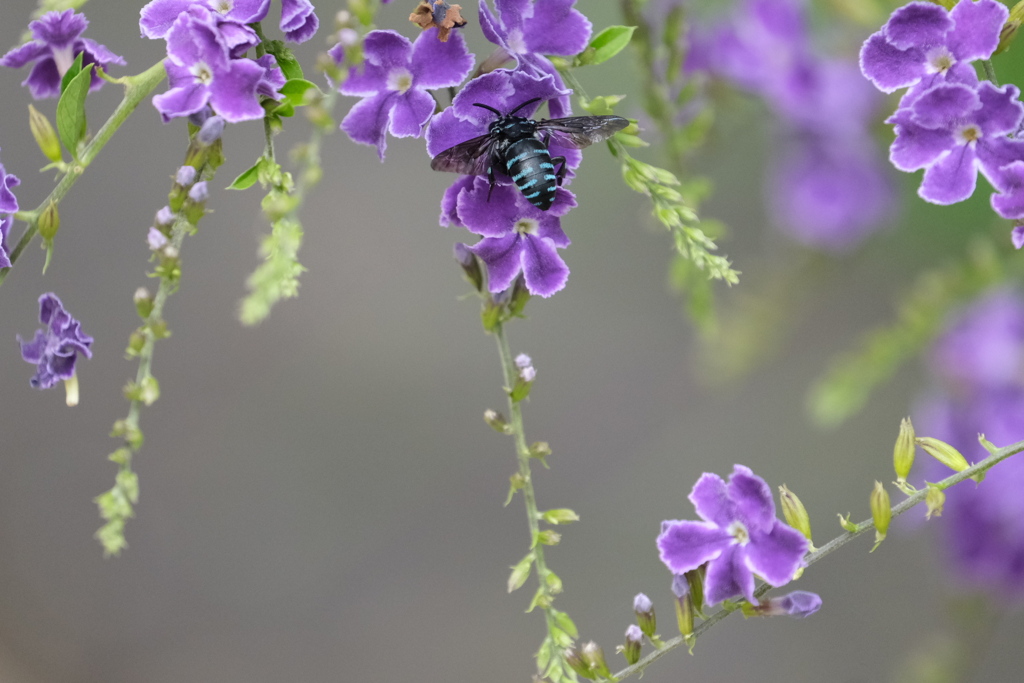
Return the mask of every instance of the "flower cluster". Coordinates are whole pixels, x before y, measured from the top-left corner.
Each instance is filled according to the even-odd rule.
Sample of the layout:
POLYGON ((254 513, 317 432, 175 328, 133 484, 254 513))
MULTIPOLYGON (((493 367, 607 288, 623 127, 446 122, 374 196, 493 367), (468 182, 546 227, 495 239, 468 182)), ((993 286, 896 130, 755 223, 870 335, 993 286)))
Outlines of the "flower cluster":
POLYGON ((20 184, 20 180, 12 174, 8 174, 2 163, 0 163, 0 268, 11 267, 9 248, 7 242, 8 235, 13 222, 13 214, 19 210, 18 202, 12 190, 20 184))
POLYGON ((74 377, 78 352, 90 357, 93 338, 82 332, 80 322, 73 318, 63 307, 61 300, 53 292, 40 296, 40 321, 47 327, 43 330, 37 330, 32 341, 26 342, 18 335, 22 356, 24 360, 37 366, 36 372, 30 381, 32 386, 41 389, 49 388, 61 380, 68 380, 74 377))
MULTIPOLYGON (((861 51, 861 72, 884 93, 907 88, 895 113, 886 121, 894 125, 896 137, 891 147, 890 160, 897 169, 909 172, 925 169, 918 195, 932 203, 946 205, 962 201, 974 194, 979 170, 1000 194, 992 195, 992 206, 999 215, 1012 220, 1024 219, 1024 141, 1012 139, 1024 119, 1024 106, 1018 101, 1019 89, 1012 85, 998 87, 987 81, 979 81, 972 62, 989 58, 996 49, 1009 10, 997 0, 962 0, 950 10, 927 2, 913 2, 896 10, 882 29, 868 38, 861 51)), ((1014 234, 1016 246, 1024 246, 1024 237, 1019 230, 1014 234)))
MULTIPOLYGON (((21 84, 28 86, 34 99, 60 96, 62 78, 81 53, 83 66, 93 64, 106 70, 109 64, 125 65, 125 60, 102 45, 82 36, 88 26, 88 21, 84 15, 75 13, 72 8, 61 12, 57 11, 49 12, 28 25, 34 39, 11 50, 0 58, 0 65, 13 68, 20 68, 30 63, 34 63, 28 78, 21 84)), ((94 91, 102 87, 103 81, 94 70, 91 76, 90 89, 94 91)))
POLYGON ((873 97, 854 65, 844 60, 826 58, 813 47, 806 25, 806 5, 796 0, 744 0, 726 23, 693 31, 689 37, 692 44, 687 66, 691 72, 708 72, 762 98, 779 122, 777 152, 766 189, 774 222, 795 240, 819 248, 836 250, 851 247, 882 225, 891 205, 891 194, 881 159, 874 149, 869 130, 879 98, 873 97))
MULTIPOLYGON (((153 102, 165 122, 177 117, 199 115, 211 109, 229 123, 264 117, 261 97, 280 99, 279 89, 286 81, 273 55, 267 54, 256 60, 245 58, 246 52, 262 42, 256 32, 248 25, 266 18, 271 0, 238 0, 230 4, 213 0, 153 0, 141 10, 140 28, 144 37, 167 40, 167 58, 165 62, 170 90, 154 97, 153 102)), ((282 0, 281 28, 288 40, 302 42, 312 37, 319 25, 313 6, 308 0, 282 0)))
POLYGON ((753 605, 759 605, 754 593, 754 574, 773 586, 781 586, 791 581, 801 566, 810 543, 803 534, 776 518, 774 502, 768 484, 746 467, 736 464, 727 484, 716 474, 706 473, 697 481, 688 497, 703 521, 664 521, 657 542, 661 559, 675 576, 694 570, 706 563, 705 594, 708 604, 715 604, 728 599, 743 597, 753 605))
MULTIPOLYGON (((1019 440, 1024 432, 1024 296, 1017 290, 1000 289, 979 300, 955 319, 931 351, 929 368, 937 386, 916 412, 915 422, 921 431, 952 444, 972 462, 988 456, 976 438, 980 431, 992 442, 1000 445, 1019 440)), ((1024 600, 1024 461, 1013 457, 997 465, 979 486, 969 480, 947 490, 943 516, 937 520, 951 568, 966 582, 992 592, 1001 599, 1024 600)), ((949 471, 929 458, 923 475, 928 481, 948 476, 949 471)))
MULTIPOLYGON (((340 124, 354 141, 375 146, 383 160, 387 133, 399 138, 425 136, 428 153, 433 156, 473 139, 488 136, 496 111, 506 114, 525 104, 515 115, 530 118, 545 102, 552 118, 570 115, 570 93, 547 55, 576 55, 588 45, 592 24, 574 7, 576 0, 495 0, 494 9, 480 0, 480 18, 482 33, 498 48, 478 70, 481 74, 465 85, 445 110, 435 115, 435 101, 426 91, 459 85, 473 68, 474 58, 457 30, 443 43, 437 27, 430 26, 413 43, 393 31, 371 31, 364 42, 365 64, 351 68, 348 79, 339 87, 342 94, 362 97, 340 124), (497 68, 514 59, 515 68, 497 68)), ((565 286, 569 271, 557 250, 570 244, 559 221, 576 203, 573 194, 563 187, 555 188, 551 205, 546 211, 534 206, 501 169, 496 169, 493 188, 486 176, 486 145, 480 147, 480 175, 460 177, 445 193, 441 205, 441 226, 461 226, 482 238, 466 249, 488 266, 488 289, 495 294, 512 286, 520 274, 530 294, 548 297, 565 286)), ((582 157, 577 149, 563 148, 553 139, 548 146, 551 158, 565 157, 562 180, 570 180, 582 157)), ((444 7, 446 13, 457 6, 434 2, 435 14, 444 7)))

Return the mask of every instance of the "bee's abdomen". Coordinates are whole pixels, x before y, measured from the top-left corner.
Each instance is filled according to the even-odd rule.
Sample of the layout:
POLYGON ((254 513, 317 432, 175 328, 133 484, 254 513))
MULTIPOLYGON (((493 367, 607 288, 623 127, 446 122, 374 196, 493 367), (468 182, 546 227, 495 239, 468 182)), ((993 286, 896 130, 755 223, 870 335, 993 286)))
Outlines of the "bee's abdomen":
POLYGON ((553 203, 557 186, 557 176, 548 150, 541 140, 532 137, 517 141, 509 145, 505 161, 505 170, 517 187, 532 204, 542 210, 548 210, 553 203))

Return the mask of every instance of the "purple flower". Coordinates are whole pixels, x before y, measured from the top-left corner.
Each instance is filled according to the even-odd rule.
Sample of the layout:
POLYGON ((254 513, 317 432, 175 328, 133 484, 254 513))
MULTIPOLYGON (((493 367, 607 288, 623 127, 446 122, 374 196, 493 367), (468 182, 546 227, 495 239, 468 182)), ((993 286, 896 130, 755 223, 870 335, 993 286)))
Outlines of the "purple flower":
POLYGON ((443 43, 437 39, 436 29, 428 29, 420 34, 414 44, 394 31, 373 31, 367 34, 364 44, 365 62, 361 69, 352 69, 348 78, 340 88, 341 94, 359 96, 365 98, 353 106, 341 123, 341 128, 356 142, 376 146, 383 161, 388 130, 394 137, 418 137, 435 109, 436 103, 426 90, 459 85, 473 67, 474 61, 460 33, 443 43))
POLYGON ((661 559, 674 574, 681 574, 707 563, 705 593, 708 605, 741 596, 753 604, 759 604, 754 595, 754 573, 771 585, 778 586, 788 583, 803 564, 803 558, 808 548, 808 541, 801 533, 777 519, 770 489, 764 480, 742 465, 735 465, 728 484, 715 474, 705 473, 695 485, 689 497, 702 521, 664 521, 657 542, 661 559))
POLYGON ((7 243, 7 238, 11 227, 13 223, 13 217, 9 215, 5 216, 0 216, 0 268, 6 268, 12 266, 9 256, 9 247, 7 243))
POLYGON ((175 117, 186 116, 199 112, 209 105, 228 122, 262 118, 265 113, 259 102, 258 91, 268 78, 266 68, 250 59, 231 59, 229 48, 221 39, 212 15, 206 9, 197 6, 177 17, 167 35, 168 57, 165 61, 170 89, 165 93, 155 96, 152 101, 165 122, 175 117))
POLYGON ((822 604, 820 596, 814 593, 805 591, 794 591, 783 596, 771 597, 763 601, 761 605, 755 609, 755 613, 764 616, 790 616, 794 618, 806 618, 819 610, 822 604))
MULTIPOLYGON (((537 77, 518 70, 514 71, 500 69, 472 79, 456 96, 450 106, 432 119, 426 133, 427 151, 432 157, 457 144, 487 133, 495 118, 494 114, 483 108, 475 106, 478 102, 503 112, 511 111, 528 100, 538 98, 549 103, 549 108, 554 112, 554 105, 560 97, 566 96, 571 92, 559 86, 551 75, 537 77)), ((582 159, 582 151, 575 149, 567 149, 553 142, 549 147, 552 157, 562 156, 566 158, 567 179, 572 177, 571 169, 578 167, 582 159)), ((530 105, 518 111, 517 115, 531 117, 540 105, 530 105)), ((510 183, 511 179, 506 175, 499 174, 496 179, 502 183, 510 183)), ((442 226, 447 224, 442 216, 442 226)))
POLYGON ((1011 232, 1011 240, 1015 248, 1019 250, 1024 247, 1024 226, 1015 226, 1011 232))
POLYGON ((1022 156, 1024 142, 1007 139, 1007 134, 1016 130, 1024 116, 1024 105, 1017 101, 1019 90, 1011 84, 998 89, 986 80, 975 89, 963 84, 941 83, 921 94, 909 107, 900 109, 887 120, 895 125, 896 137, 890 149, 890 160, 897 169, 905 171, 926 170, 918 194, 927 201, 944 205, 961 201, 973 195, 979 169, 998 189, 1001 179, 999 169, 1022 156))
POLYGON ((523 273, 526 286, 531 294, 548 297, 565 287, 570 270, 556 250, 570 245, 570 241, 560 227, 560 217, 576 205, 574 196, 567 190, 559 188, 550 210, 542 211, 534 206, 512 185, 495 185, 492 193, 486 178, 478 176, 463 184, 456 201, 455 219, 472 232, 483 235, 484 239, 468 248, 487 265, 489 277, 489 292, 499 292, 508 288, 519 273, 523 273))
POLYGON ((971 61, 989 58, 997 47, 1001 30, 1008 16, 1007 7, 994 0, 962 0, 949 12, 939 5, 925 2, 913 2, 896 10, 881 30, 867 39, 860 53, 861 70, 883 92, 892 92, 900 88, 915 86, 908 95, 911 100, 932 86, 946 82, 972 85, 978 82, 971 61))
MULTIPOLYGON (((94 64, 105 70, 109 64, 126 65, 124 59, 93 40, 81 37, 88 25, 88 21, 84 15, 75 13, 72 8, 61 12, 49 12, 29 24, 34 40, 12 49, 0 58, 0 65, 15 68, 19 68, 31 62, 35 63, 28 77, 22 84, 29 87, 34 99, 59 96, 62 77, 73 64, 78 54, 82 53, 83 65, 94 64)), ((104 82, 94 71, 91 76, 90 91, 98 90, 104 82)))
POLYGON ((17 212, 19 209, 17 199, 11 190, 20 184, 20 180, 15 175, 7 173, 2 163, 0 163, 0 214, 9 214, 17 212))
POLYGON ((47 326, 45 330, 37 330, 34 339, 30 342, 24 342, 18 334, 23 360, 37 365, 37 370, 30 382, 33 387, 44 389, 51 387, 59 380, 67 380, 74 376, 77 355, 80 351, 87 357, 91 357, 90 347, 94 339, 83 333, 79 322, 65 311, 59 298, 53 292, 40 296, 40 322, 47 326))
POLYGON ((809 246, 835 251, 852 248, 883 224, 892 207, 893 194, 885 167, 876 154, 873 142, 867 135, 828 136, 805 132, 794 132, 784 140, 774 159, 766 187, 773 220, 779 229, 795 240, 809 246))
MULTIPOLYGON (((518 69, 539 77, 549 74, 560 89, 564 89, 564 84, 557 70, 544 55, 572 56, 582 51, 588 46, 593 25, 583 14, 574 8, 576 0, 495 0, 496 16, 490 9, 486 0, 480 0, 479 13, 481 28, 486 38, 499 47, 499 63, 509 57, 517 59, 518 69)), ((550 103, 551 117, 556 118, 571 115, 571 106, 567 93, 550 103)))
MULTIPOLYGON (((261 21, 267 16, 271 0, 153 0, 141 9, 140 27, 144 36, 151 38, 165 38, 179 15, 197 6, 206 8, 216 15, 219 26, 231 42, 233 36, 238 38, 251 36, 256 39, 250 46, 259 42, 254 32, 245 25, 261 21)), ((282 0, 282 12, 280 27, 288 41, 303 43, 315 34, 319 24, 310 0, 282 0)), ((233 51, 232 57, 240 57, 246 50, 233 51)))
MULTIPOLYGON (((981 432, 994 444, 1004 445, 1024 438, 1024 297, 1017 290, 999 289, 979 300, 954 319, 936 343, 929 358, 929 368, 936 381, 936 389, 916 412, 915 421, 919 432, 947 441, 975 463, 988 455, 975 438, 981 432)), ((982 483, 964 482, 947 490, 943 516, 936 521, 952 571, 966 582, 989 591, 1004 599, 1024 600, 1024 468, 1024 459, 1013 457, 994 467, 982 483)), ((942 466, 928 458, 923 474, 930 481, 945 476, 942 466)))

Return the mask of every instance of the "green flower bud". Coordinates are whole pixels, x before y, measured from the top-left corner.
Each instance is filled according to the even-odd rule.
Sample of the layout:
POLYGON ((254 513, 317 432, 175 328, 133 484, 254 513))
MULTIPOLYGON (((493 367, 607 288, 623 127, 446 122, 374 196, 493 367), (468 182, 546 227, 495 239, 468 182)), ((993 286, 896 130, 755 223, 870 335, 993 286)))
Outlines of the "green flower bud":
POLYGON ((969 464, 962 454, 952 446, 947 443, 931 437, 915 438, 916 443, 922 447, 925 451, 944 465, 957 472, 960 472, 969 468, 969 464))
POLYGON ((1000 32, 1000 36, 998 45, 993 55, 996 55, 1006 51, 1011 45, 1024 18, 1024 0, 1022 0, 1014 5, 1010 10, 1007 21, 1002 28, 1000 32))
POLYGON ((606 663, 602 648, 593 641, 591 641, 583 645, 581 652, 581 656, 591 673, 589 678, 599 677, 604 678, 611 678, 611 673, 606 663))
POLYGON ((926 519, 930 519, 933 516, 937 517, 941 516, 946 497, 943 491, 938 487, 930 485, 927 490, 925 501, 927 506, 926 519))
POLYGON ((507 434, 511 433, 511 429, 503 415, 491 409, 486 409, 484 415, 484 419, 486 423, 499 433, 503 434, 507 434))
POLYGON ((594 676, 591 672, 588 666, 584 661, 579 650, 574 647, 564 649, 562 656, 566 664, 581 677, 590 679, 594 676))
POLYGON ((543 460, 543 459, 552 454, 552 450, 548 442, 539 441, 541 442, 536 442, 529 447, 529 457, 543 460))
POLYGON ((549 529, 540 531, 537 534, 537 540, 539 544, 551 546, 556 545, 561 541, 561 534, 549 529))
POLYGON ((39 216, 38 223, 38 230, 40 235, 46 243, 51 244, 60 227, 60 218, 58 208, 56 203, 51 201, 39 216))
POLYGON ((154 303, 154 299, 149 290, 144 287, 139 287, 134 294, 133 298, 138 315, 143 319, 148 318, 152 311, 154 303))
POLYGON ((33 105, 29 104, 30 130, 44 156, 54 162, 60 162, 63 158, 59 139, 54 129, 46 116, 35 109, 33 105))
POLYGON ((636 664, 640 659, 643 636, 641 629, 636 624, 631 624, 627 629, 625 633, 625 642, 621 649, 628 665, 636 664))
POLYGON ((915 434, 913 426, 909 418, 904 418, 901 423, 899 433, 894 448, 894 467, 897 477, 898 484, 905 484, 914 462, 915 454, 915 434))
POLYGON ((809 520, 809 516, 804 506, 798 497, 794 494, 784 485, 779 487, 781 503, 783 514, 788 524, 802 533, 811 542, 811 528, 809 520))
POLYGON ((551 524, 564 524, 574 522, 579 520, 579 515, 574 511, 567 508, 555 509, 546 511, 540 514, 540 518, 544 521, 551 524))
POLYGON ((634 599, 634 612, 636 616, 639 630, 645 635, 653 639, 656 629, 656 616, 653 604, 649 598, 643 593, 638 593, 634 599))
POLYGON ((891 521, 891 507, 889 494, 884 487, 881 482, 876 481, 875 486, 870 497, 870 506, 873 520, 876 531, 876 540, 875 545, 872 549, 872 553, 885 538, 891 521))

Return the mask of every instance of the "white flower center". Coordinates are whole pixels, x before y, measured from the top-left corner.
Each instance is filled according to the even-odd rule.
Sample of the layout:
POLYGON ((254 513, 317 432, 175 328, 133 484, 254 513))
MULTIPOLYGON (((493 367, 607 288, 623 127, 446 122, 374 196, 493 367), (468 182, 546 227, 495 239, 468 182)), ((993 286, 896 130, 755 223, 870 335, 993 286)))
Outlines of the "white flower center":
POLYGON ((73 44, 69 44, 58 49, 53 49, 52 54, 60 76, 63 77, 74 63, 76 55, 73 53, 73 44))
POLYGON ((744 546, 748 544, 750 539, 749 531, 741 521, 734 521, 725 529, 733 538, 736 545, 744 546))
POLYGON ((517 220, 513 227, 516 232, 533 235, 537 234, 539 224, 536 219, 528 218, 522 218, 517 220))
POLYGON ((413 77, 410 71, 404 67, 400 67, 392 70, 389 74, 387 84, 389 90, 393 90, 403 94, 410 89, 413 83, 413 77))
POLYGON ((983 137, 982 132, 976 124, 969 124, 961 127, 956 131, 955 136, 958 142, 965 145, 975 142, 983 137))
POLYGON ((506 41, 508 48, 513 54, 525 54, 528 50, 525 44, 524 36, 521 30, 517 29, 510 32, 506 41))
POLYGON ((233 8, 234 4, 234 0, 216 0, 212 3, 212 10, 223 15, 228 14, 233 8))
POLYGON ((944 74, 956 63, 956 59, 945 46, 938 46, 929 51, 926 55, 926 71, 933 74, 938 73, 944 74))
POLYGON ((199 84, 208 85, 213 81, 213 73, 209 66, 204 61, 199 61, 190 67, 190 72, 199 84))

